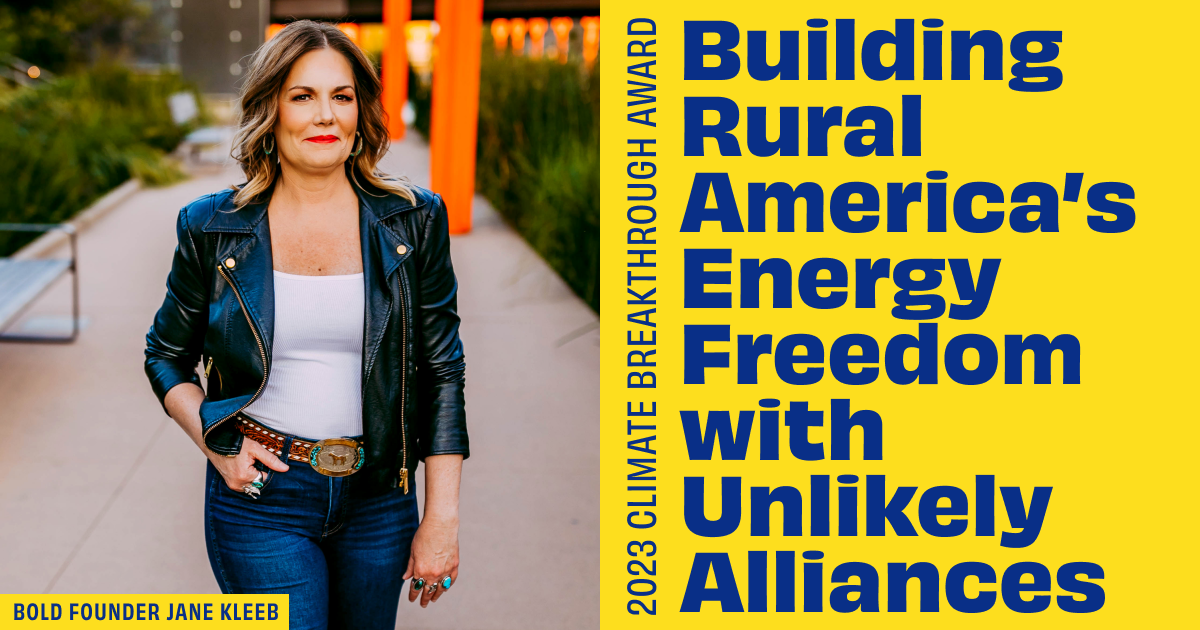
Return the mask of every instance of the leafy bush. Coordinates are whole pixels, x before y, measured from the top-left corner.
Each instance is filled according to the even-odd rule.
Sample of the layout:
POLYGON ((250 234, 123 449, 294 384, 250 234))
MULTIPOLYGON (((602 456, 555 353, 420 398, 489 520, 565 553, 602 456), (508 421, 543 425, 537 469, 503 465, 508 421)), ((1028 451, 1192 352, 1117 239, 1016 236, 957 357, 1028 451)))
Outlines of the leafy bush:
POLYGON ((530 244, 564 279, 574 292, 587 302, 595 312, 599 310, 599 255, 600 247, 599 204, 600 184, 598 143, 570 143, 560 152, 550 153, 541 158, 522 187, 525 191, 516 207, 508 206, 507 217, 530 244))
POLYGON ((429 139, 430 128, 431 85, 425 85, 414 71, 410 68, 408 82, 408 100, 412 104, 415 116, 413 126, 424 138, 429 139))
POLYGON ((183 169, 181 163, 175 158, 166 156, 159 150, 143 145, 136 145, 124 154, 131 176, 140 180, 143 185, 151 187, 161 187, 176 183, 187 178, 187 174, 183 169))
POLYGON ((10 54, 54 73, 63 73, 83 68, 100 58, 119 57, 141 42, 159 40, 166 35, 157 30, 154 21, 149 19, 153 11, 150 3, 143 0, 3 0, 0 4, 0 55, 10 54))
MULTIPOLYGON (((482 56, 476 178, 476 188, 592 309, 599 311, 599 70, 586 70, 577 60, 565 64, 555 60, 496 53, 485 28, 482 56)), ((418 117, 415 127, 428 138, 429 92, 418 87, 409 91, 418 117)))
MULTIPOLYGON (((20 88, 0 93, 0 156, 0 180, 6 184, 5 194, 0 197, 0 222, 59 222, 65 220, 134 174, 143 176, 150 185, 172 181, 180 176, 178 169, 163 161, 164 153, 172 150, 190 129, 173 123, 167 103, 168 95, 190 88, 176 75, 140 75, 120 66, 106 65, 35 88, 20 88)), ((8 255, 33 238, 27 234, 0 233, 0 255, 8 255)))

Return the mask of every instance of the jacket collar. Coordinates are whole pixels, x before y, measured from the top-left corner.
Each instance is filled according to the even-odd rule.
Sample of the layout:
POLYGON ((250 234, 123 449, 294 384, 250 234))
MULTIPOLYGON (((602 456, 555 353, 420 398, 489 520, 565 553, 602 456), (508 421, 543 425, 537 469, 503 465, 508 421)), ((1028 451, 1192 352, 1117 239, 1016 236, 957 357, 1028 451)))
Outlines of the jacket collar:
MULTIPOLYGON (((253 202, 240 209, 236 209, 233 200, 234 190, 224 191, 224 195, 216 197, 217 207, 203 228, 204 233, 222 232, 227 233, 252 233, 265 216, 271 193, 270 189, 259 196, 262 201, 253 202)), ((364 214, 369 213, 375 220, 369 222, 374 224, 402 212, 422 207, 429 201, 421 199, 415 204, 398 195, 375 187, 367 183, 365 188, 351 180, 352 186, 359 200, 360 208, 364 214)))
MULTIPOLYGON (((397 269, 399 265, 412 251, 412 244, 407 242, 383 221, 403 212, 420 208, 428 203, 428 199, 421 195, 415 204, 400 196, 375 187, 367 183, 365 188, 351 180, 360 206, 360 230, 364 270, 368 269, 373 256, 378 256, 382 264, 382 274, 385 278, 397 269)), ((269 263, 269 231, 266 219, 271 190, 264 192, 257 201, 237 210, 232 201, 234 192, 230 189, 214 199, 217 206, 202 230, 206 233, 254 234, 267 241, 266 252, 269 263)), ((245 251, 254 247, 254 243, 240 243, 234 248, 245 251)), ((230 252, 218 252, 218 260, 224 260, 230 252)), ((272 265, 266 264, 265 274, 270 278, 272 265)))

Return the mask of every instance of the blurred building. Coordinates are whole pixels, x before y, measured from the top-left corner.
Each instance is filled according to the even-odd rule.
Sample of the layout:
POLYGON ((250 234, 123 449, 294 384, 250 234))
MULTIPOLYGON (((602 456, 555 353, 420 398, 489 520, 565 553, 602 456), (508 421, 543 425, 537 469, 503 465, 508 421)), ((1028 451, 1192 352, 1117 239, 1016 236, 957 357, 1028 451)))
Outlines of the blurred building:
MULTIPOLYGON (((230 94, 235 92, 245 70, 248 57, 265 39, 270 25, 308 18, 348 23, 367 24, 383 22, 383 0, 154 0, 155 7, 174 12, 162 18, 161 23, 171 25, 165 55, 170 63, 178 63, 185 77, 195 82, 207 93, 230 94)), ((574 17, 599 14, 599 0, 484 0, 484 19, 499 17, 567 16, 574 17)), ((434 15, 435 0, 412 0, 412 20, 432 20, 434 15)))
POLYGON ((197 83, 203 91, 210 93, 234 93, 247 65, 248 57, 263 43, 270 18, 271 1, 267 0, 168 0, 177 13, 176 29, 169 36, 177 45, 179 65, 185 78, 197 83))

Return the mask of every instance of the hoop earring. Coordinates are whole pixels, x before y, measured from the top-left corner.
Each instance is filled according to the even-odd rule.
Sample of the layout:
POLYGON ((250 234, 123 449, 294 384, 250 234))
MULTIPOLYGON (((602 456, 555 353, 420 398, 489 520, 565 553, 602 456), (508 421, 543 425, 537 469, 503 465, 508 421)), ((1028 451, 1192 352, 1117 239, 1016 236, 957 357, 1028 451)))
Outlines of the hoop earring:
POLYGON ((356 130, 356 136, 358 140, 357 146, 356 150, 352 151, 350 154, 351 157, 357 157, 361 152, 363 148, 363 139, 360 133, 356 130))
POLYGON ((266 137, 264 137, 263 143, 263 147, 265 155, 269 155, 275 150, 275 145, 274 136, 270 134, 271 143, 271 147, 266 149, 266 137))

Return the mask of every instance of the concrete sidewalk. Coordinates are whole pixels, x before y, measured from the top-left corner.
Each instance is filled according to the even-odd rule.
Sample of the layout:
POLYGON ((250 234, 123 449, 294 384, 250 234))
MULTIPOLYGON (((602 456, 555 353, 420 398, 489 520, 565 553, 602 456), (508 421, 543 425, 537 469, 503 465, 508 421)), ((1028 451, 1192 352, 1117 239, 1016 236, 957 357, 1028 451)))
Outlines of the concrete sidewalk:
MULTIPOLYGON (((203 537, 204 457, 157 405, 142 369, 145 332, 163 298, 175 238, 174 225, 179 208, 193 198, 242 180, 237 170, 211 168, 204 175, 166 189, 142 189, 79 237, 81 310, 87 324, 75 345, 0 344, 0 489, 0 540, 6 555, 0 566, 0 593, 219 593, 208 564, 203 537)), ((466 394, 472 456, 464 466, 461 508, 461 574, 453 592, 427 610, 403 602, 397 628, 514 629, 598 628, 598 419, 599 342, 597 318, 497 215, 477 196, 472 234, 452 238, 452 253, 460 284, 460 313, 468 366, 466 394)), ((62 281, 10 330, 41 329, 61 324, 69 309, 69 281, 62 281)), ((395 145, 383 167, 428 186, 428 152, 422 141, 411 138, 395 145)))

